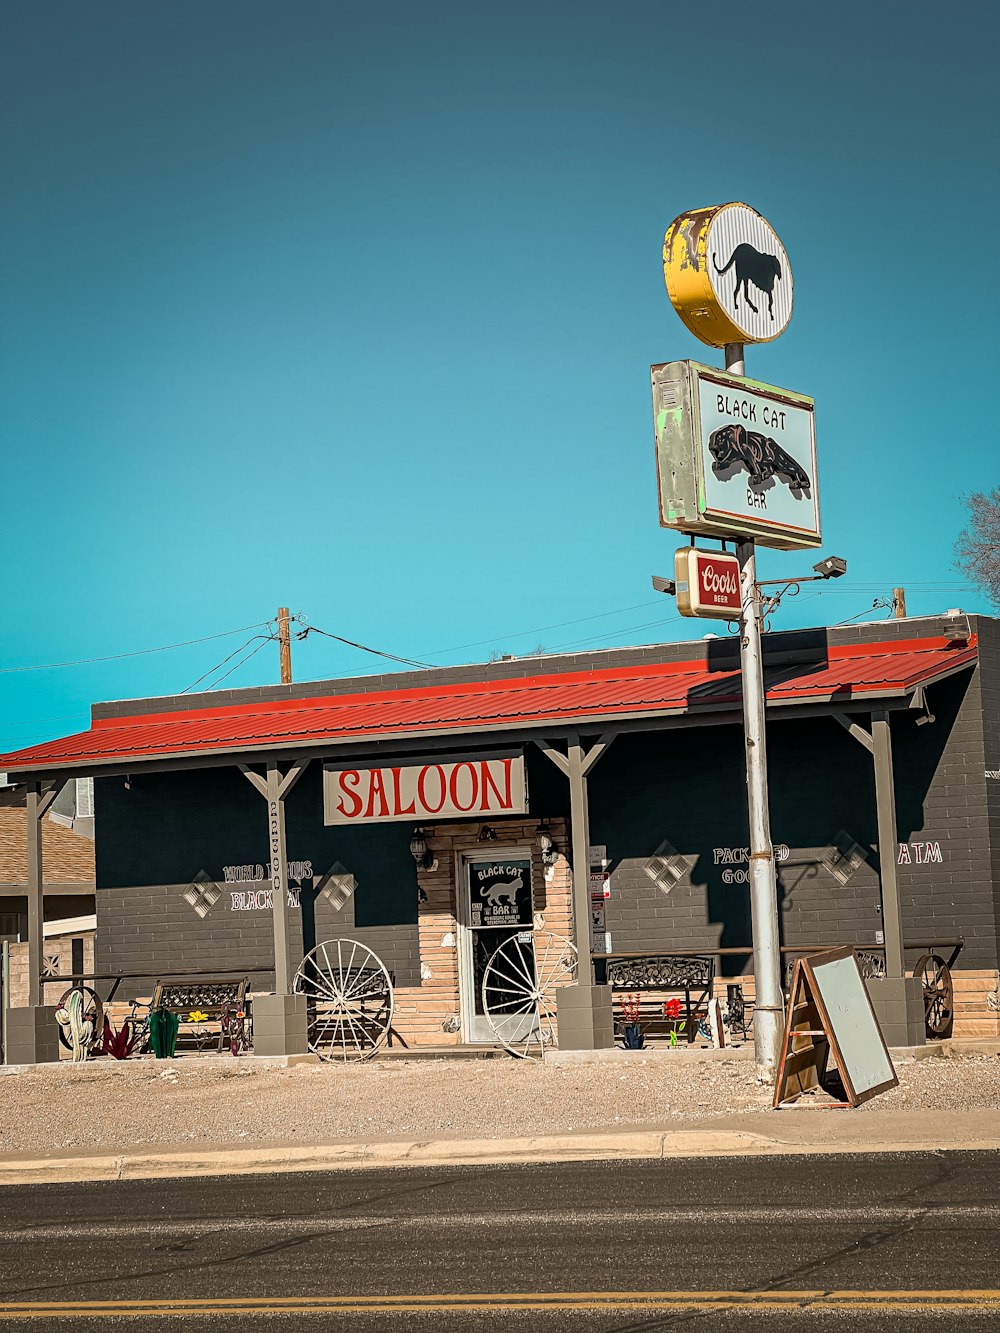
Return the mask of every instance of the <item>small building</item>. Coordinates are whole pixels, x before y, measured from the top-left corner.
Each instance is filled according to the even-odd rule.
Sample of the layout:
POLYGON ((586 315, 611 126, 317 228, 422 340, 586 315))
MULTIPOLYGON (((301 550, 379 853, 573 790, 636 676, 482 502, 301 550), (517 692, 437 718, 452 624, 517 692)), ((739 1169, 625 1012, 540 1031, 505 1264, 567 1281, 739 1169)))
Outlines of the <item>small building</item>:
MULTIPOLYGON (((288 993, 303 954, 326 939, 347 938, 371 947, 395 978, 397 1037, 411 1046, 494 1041, 482 1004, 483 968, 500 940, 546 932, 574 940, 582 959, 573 1001, 559 1007, 560 1044, 586 1048, 609 1040, 606 967, 622 955, 700 952, 715 958, 719 978, 746 978, 751 971, 745 763, 738 644, 730 637, 327 681, 94 705, 90 730, 0 758, 14 781, 27 784, 29 816, 36 817, 49 785, 92 775, 96 813, 97 972, 156 975, 193 970, 252 971, 262 1050, 301 1049, 304 1028, 288 993)), ((806 948, 848 944, 886 957, 878 1007, 891 1044, 913 1044, 924 1014, 903 974, 923 955, 955 952, 955 1035, 1000 1035, 997 1017, 1000 833, 1000 627, 995 619, 950 613, 944 616, 769 634, 764 639, 772 836, 776 845, 780 934, 788 959, 806 948)))

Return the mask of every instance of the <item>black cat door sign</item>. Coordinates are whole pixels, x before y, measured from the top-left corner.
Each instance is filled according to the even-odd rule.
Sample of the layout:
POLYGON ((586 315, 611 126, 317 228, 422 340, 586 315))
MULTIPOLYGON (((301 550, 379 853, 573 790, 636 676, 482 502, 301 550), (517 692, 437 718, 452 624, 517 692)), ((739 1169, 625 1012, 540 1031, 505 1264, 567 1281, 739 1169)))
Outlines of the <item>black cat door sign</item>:
POLYGON ((703 342, 711 346, 770 342, 785 330, 791 318, 793 302, 793 280, 787 253, 773 228, 756 210, 739 201, 682 213, 666 231, 663 249, 663 266, 667 290, 676 311, 688 329, 703 342))

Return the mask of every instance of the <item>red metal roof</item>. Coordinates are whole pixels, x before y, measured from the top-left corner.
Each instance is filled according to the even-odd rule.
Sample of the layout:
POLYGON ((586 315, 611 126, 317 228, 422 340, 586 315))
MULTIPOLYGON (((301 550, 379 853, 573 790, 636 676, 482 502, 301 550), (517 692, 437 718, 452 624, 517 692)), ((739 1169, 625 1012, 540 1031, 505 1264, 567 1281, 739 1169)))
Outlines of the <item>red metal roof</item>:
MULTIPOLYGON (((486 681, 443 684, 307 698, 287 698, 178 711, 96 719, 90 730, 0 757, 0 767, 10 774, 219 752, 245 753, 249 751, 357 739, 381 739, 424 734, 440 736, 558 722, 597 721, 738 707, 742 696, 739 670, 713 670, 699 660, 650 663, 486 681)), ((943 638, 906 640, 831 646, 822 663, 799 663, 767 669, 767 698, 770 705, 829 701, 850 702, 903 694, 977 659, 975 637, 956 646, 943 638)))

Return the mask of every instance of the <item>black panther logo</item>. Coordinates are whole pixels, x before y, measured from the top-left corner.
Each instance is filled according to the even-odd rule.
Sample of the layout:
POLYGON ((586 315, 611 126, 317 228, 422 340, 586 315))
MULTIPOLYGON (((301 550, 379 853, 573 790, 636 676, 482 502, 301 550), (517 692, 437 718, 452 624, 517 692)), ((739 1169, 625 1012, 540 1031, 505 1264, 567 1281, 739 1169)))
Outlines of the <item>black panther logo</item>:
POLYGON ((760 252, 747 242, 736 246, 730 259, 724 267, 720 268, 713 251, 713 262, 717 273, 724 274, 735 264, 734 310, 738 310, 738 297, 741 286, 747 304, 754 313, 759 313, 749 296, 749 284, 751 283, 768 296, 769 316, 773 321, 773 292, 774 282, 782 278, 781 266, 776 256, 760 252))
POLYGON ((750 485, 762 488, 772 476, 785 483, 797 498, 810 491, 811 482, 808 474, 774 439, 755 432, 748 432, 742 424, 732 423, 713 431, 709 438, 709 449, 713 457, 713 470, 720 478, 727 480, 744 467, 748 473, 750 485))

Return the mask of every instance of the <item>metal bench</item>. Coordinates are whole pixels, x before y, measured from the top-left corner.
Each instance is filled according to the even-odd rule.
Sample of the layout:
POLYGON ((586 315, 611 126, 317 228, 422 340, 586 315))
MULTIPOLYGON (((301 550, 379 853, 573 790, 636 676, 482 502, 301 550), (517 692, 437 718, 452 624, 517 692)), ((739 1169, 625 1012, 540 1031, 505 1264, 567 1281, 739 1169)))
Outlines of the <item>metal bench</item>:
MULTIPOLYGON (((231 1023, 238 1013, 250 1014, 247 993, 250 978, 246 975, 218 976, 207 975, 202 978, 180 980, 160 979, 156 981, 149 1005, 150 1013, 161 1007, 179 1015, 178 1044, 203 1051, 213 1039, 219 1052, 231 1035, 231 1023), (191 1013, 204 1013, 205 1019, 191 1020, 191 1013)), ((248 1016, 244 1030, 249 1045, 250 1024, 248 1016)))
POLYGON ((715 974, 714 959, 708 956, 650 955, 651 956, 607 958, 607 982, 615 993, 632 995, 636 998, 627 1006, 628 1011, 614 1017, 616 1035, 624 1037, 624 1028, 630 1021, 638 1023, 644 1035, 682 1035, 691 1043, 697 1037, 699 1020, 707 1018, 715 974), (684 995, 683 1015, 670 1016, 665 1010, 664 996, 684 995))

